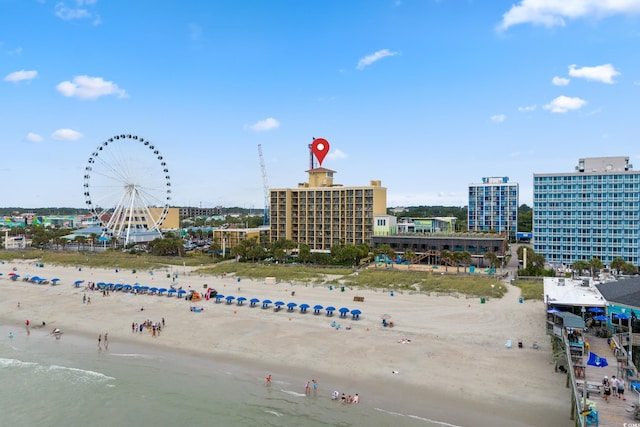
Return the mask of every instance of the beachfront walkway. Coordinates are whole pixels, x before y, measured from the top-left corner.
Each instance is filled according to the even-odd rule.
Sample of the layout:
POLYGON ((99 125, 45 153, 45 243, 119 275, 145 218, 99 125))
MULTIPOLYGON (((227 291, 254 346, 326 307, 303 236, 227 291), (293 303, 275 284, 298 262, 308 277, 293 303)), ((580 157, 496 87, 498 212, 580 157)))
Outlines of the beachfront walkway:
MULTIPOLYGON (((589 400, 595 403, 598 412, 599 424, 600 427, 618 427, 640 422, 633 420, 633 411, 631 405, 639 403, 639 395, 634 390, 630 389, 629 383, 625 378, 626 388, 625 393, 626 401, 612 395, 609 399, 609 403, 605 402, 603 392, 599 393, 589 392, 589 400)), ((614 376, 618 377, 622 374, 618 372, 618 364, 615 356, 608 343, 606 338, 602 338, 596 337, 593 333, 589 333, 585 336, 585 340, 589 342, 590 351, 596 354, 600 357, 606 358, 609 365, 603 368, 587 365, 586 368, 586 378, 587 382, 594 382, 601 383, 605 375, 610 379, 614 376)), ((585 363, 588 358, 588 353, 585 351, 585 363)), ((585 379, 578 379, 577 381, 581 383, 585 379)))

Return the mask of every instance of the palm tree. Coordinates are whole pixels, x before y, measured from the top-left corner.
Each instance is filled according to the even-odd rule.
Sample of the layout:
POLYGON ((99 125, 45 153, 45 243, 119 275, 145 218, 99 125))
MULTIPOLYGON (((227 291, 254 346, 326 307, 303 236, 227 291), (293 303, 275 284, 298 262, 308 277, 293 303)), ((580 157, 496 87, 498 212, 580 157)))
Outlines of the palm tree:
POLYGON ((413 263, 413 260, 417 257, 416 253, 412 250, 408 249, 403 254, 403 258, 411 263, 413 263))
POLYGON ((461 261, 464 265, 465 267, 465 271, 466 273, 466 269, 470 263, 471 263, 472 259, 471 253, 467 251, 464 251, 460 253, 459 257, 460 263, 461 261))
POLYGON ((578 276, 580 276, 583 270, 589 269, 589 263, 586 263, 588 262, 581 260, 577 260, 579 261, 575 261, 572 265, 572 269, 578 273, 578 276))
POLYGON ((619 275, 625 264, 626 263, 623 258, 619 257, 615 258, 611 261, 610 266, 611 268, 616 270, 616 274, 619 275))
POLYGON ((595 272, 601 270, 604 266, 602 262, 599 258, 593 258, 589 261, 589 265, 591 272, 591 277, 595 276, 595 272))

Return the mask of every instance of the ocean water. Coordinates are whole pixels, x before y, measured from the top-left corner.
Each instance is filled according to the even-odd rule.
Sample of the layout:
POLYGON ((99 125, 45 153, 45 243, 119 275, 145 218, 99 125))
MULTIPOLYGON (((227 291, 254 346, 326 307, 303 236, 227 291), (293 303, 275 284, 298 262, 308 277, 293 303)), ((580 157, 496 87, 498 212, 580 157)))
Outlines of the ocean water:
POLYGON ((24 330, 13 331, 13 338, 9 338, 10 326, 0 326, 0 398, 2 409, 0 426, 79 426, 278 426, 388 426, 459 427, 455 424, 393 411, 384 405, 367 402, 366 391, 358 393, 363 397, 361 403, 343 405, 330 399, 331 390, 321 387, 317 395, 305 396, 303 386, 298 380, 274 377, 271 386, 266 386, 264 380, 265 372, 253 370, 246 366, 220 362, 213 359, 164 351, 157 348, 110 342, 109 350, 98 350, 97 344, 87 338, 64 334, 59 341, 49 335, 48 330, 32 329, 29 337, 24 330))

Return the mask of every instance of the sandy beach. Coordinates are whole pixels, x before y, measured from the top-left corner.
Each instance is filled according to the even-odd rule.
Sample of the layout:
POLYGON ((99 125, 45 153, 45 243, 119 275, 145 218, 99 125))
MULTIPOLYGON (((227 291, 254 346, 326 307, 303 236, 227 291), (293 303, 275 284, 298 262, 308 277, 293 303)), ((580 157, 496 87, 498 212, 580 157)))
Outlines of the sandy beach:
POLYGON ((305 379, 318 377, 321 393, 331 394, 328 386, 361 390, 360 395, 374 394, 396 401, 398 408, 415 413, 427 408, 431 419, 446 419, 460 426, 485 425, 542 425, 569 426, 569 390, 564 387, 566 377, 554 372, 550 344, 544 328, 545 315, 542 302, 519 302, 519 289, 510 286, 505 298, 488 300, 483 304, 476 298, 425 295, 417 293, 395 293, 347 288, 343 291, 328 286, 281 283, 267 285, 264 281, 232 277, 204 277, 186 268, 162 271, 142 272, 51 266, 38 267, 34 262, 17 262, 0 264, 0 308, 4 325, 15 325, 15 334, 26 334, 25 320, 29 320, 32 328, 45 323, 48 330, 58 327, 65 333, 95 337, 108 331, 111 348, 119 342, 129 342, 205 355, 221 360, 242 362, 260 367, 273 375, 299 376, 302 393, 305 379), (84 286, 89 282, 127 283, 169 288, 170 284, 202 291, 204 284, 228 295, 328 306, 355 308, 362 310, 360 320, 320 314, 280 311, 204 300, 194 303, 173 297, 125 294, 116 291, 105 297, 101 291, 87 291, 84 286), (131 332, 131 322, 159 321, 163 318, 167 324, 159 337, 131 332), (56 286, 10 280, 8 276, 14 269, 17 274, 61 279, 56 286), (394 328, 382 328, 380 316, 384 313, 390 315, 394 328), (203 312, 191 312, 190 305, 204 308, 203 312), (177 284, 166 275, 178 274, 177 284), (72 285, 77 280, 85 281, 79 288, 72 285), (505 347, 506 340, 512 340, 513 348, 505 347), (83 304, 83 294, 92 300, 83 304), (354 296, 364 297, 364 301, 354 301, 354 296), (333 321, 340 325, 340 329, 330 326, 333 321))

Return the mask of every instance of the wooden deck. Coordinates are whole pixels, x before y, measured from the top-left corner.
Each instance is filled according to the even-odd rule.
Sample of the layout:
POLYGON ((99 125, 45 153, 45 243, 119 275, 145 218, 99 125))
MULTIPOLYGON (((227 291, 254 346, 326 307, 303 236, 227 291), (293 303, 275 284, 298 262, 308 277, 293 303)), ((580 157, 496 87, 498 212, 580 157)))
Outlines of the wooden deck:
MULTIPOLYGON (((634 409, 633 404, 638 405, 640 399, 638 394, 631 388, 624 372, 619 369, 618 363, 614 354, 608 343, 606 338, 599 338, 590 333, 585 336, 585 340, 589 343, 590 351, 596 354, 600 357, 606 358, 609 366, 603 368, 587 365, 588 356, 588 352, 585 351, 584 362, 586 366, 586 379, 589 392, 589 396, 588 400, 595 403, 599 421, 598 427, 620 427, 626 425, 640 424, 640 420, 634 420, 634 409), (610 379, 614 376, 618 377, 623 374, 626 384, 624 396, 626 397, 627 401, 611 395, 608 404, 604 398, 604 392, 599 392, 591 389, 597 389, 597 385, 601 384, 605 375, 610 379)), ((584 383, 585 378, 576 378, 576 383, 584 383)), ((578 389, 581 390, 582 386, 578 389)))

